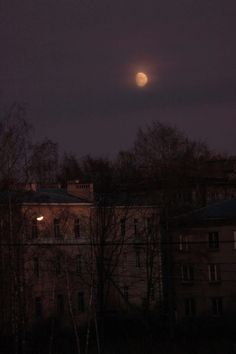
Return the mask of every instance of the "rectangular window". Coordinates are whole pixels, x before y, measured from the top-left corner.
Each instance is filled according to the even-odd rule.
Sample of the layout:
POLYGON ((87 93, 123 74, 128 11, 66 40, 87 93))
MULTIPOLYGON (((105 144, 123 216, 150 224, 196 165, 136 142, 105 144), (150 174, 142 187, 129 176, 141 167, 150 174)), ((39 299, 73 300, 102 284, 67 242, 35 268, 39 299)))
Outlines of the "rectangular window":
POLYGON ((210 250, 218 250, 219 248, 219 233, 217 232, 209 232, 208 235, 208 246, 210 250))
POLYGON ((136 268, 140 268, 141 266, 141 260, 140 249, 136 249, 135 252, 135 262, 136 268))
POLYGON ((61 273, 61 257, 58 255, 55 260, 55 273, 58 275, 62 274, 61 273))
POLYGON ((153 229, 153 217, 148 217, 146 220, 147 234, 150 235, 152 233, 153 229))
POLYGON ((121 237, 124 237, 126 233, 126 220, 125 219, 121 219, 120 222, 120 233, 121 237))
POLYGON ((220 269, 219 264, 209 264, 208 267, 208 271, 209 281, 212 282, 216 282, 220 281, 220 269))
POLYGON ((211 298, 211 312, 213 316, 221 316, 223 312, 223 303, 222 298, 218 297, 213 297, 215 298, 211 298))
POLYGON ((77 218, 74 223, 74 230, 75 238, 80 238, 80 220, 81 219, 77 218))
POLYGON ((62 294, 58 294, 57 297, 57 313, 60 315, 64 313, 64 298, 62 294))
POLYGON ((60 230, 60 220, 58 219, 54 219, 54 234, 55 238, 59 238, 61 237, 60 230))
POLYGON ((77 275, 80 275, 82 270, 82 257, 81 255, 77 255, 76 258, 76 271, 77 275))
POLYGON ((189 249, 189 236, 185 235, 181 235, 183 234, 179 235, 179 241, 178 245, 179 247, 179 251, 183 252, 187 252, 189 249))
POLYGON ((33 220, 31 226, 31 233, 32 239, 36 239, 38 236, 38 229, 37 220, 33 220))
POLYGON ((41 317, 42 315, 42 304, 41 297, 36 297, 35 300, 35 316, 37 317, 41 317))
POLYGON ((133 222, 134 228, 134 235, 137 236, 138 234, 138 219, 134 219, 134 224, 133 222))
POLYGON ((84 295, 84 293, 83 292, 79 292, 78 295, 78 311, 80 312, 84 312, 85 310, 84 295))
POLYGON ((194 279, 194 268, 192 264, 181 265, 181 270, 182 282, 192 282, 194 279))
POLYGON ((155 299, 155 288, 153 283, 151 283, 150 288, 150 298, 153 302, 155 299))
POLYGON ((129 298, 129 291, 128 286, 124 286, 123 291, 124 298, 127 302, 129 298))
POLYGON ((234 230, 233 233, 233 239, 234 245, 234 249, 236 249, 236 230, 234 230))
POLYGON ((34 274, 38 279, 39 275, 39 259, 36 257, 34 257, 33 260, 33 266, 34 274))
POLYGON ((195 299, 191 298, 186 298, 185 300, 184 298, 184 302, 185 316, 188 317, 194 317, 196 313, 195 299))

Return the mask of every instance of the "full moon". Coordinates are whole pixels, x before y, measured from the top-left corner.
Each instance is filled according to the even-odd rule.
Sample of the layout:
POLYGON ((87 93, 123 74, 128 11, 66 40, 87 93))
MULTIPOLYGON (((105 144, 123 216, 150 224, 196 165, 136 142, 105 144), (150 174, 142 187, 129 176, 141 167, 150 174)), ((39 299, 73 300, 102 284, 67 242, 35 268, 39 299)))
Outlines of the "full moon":
POLYGON ((146 86, 146 85, 148 82, 148 76, 143 72, 138 72, 136 75, 136 82, 137 86, 142 87, 146 86))

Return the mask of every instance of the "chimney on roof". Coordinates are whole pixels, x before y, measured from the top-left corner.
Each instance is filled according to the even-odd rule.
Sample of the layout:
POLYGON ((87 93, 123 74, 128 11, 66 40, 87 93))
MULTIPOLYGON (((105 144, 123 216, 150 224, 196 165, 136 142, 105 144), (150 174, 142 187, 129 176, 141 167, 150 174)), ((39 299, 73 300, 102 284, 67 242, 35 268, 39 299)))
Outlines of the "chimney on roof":
POLYGON ((70 194, 86 200, 93 201, 94 199, 94 194, 93 183, 86 183, 84 184, 79 182, 79 180, 74 180, 76 181, 68 181, 67 184, 67 192, 70 194))

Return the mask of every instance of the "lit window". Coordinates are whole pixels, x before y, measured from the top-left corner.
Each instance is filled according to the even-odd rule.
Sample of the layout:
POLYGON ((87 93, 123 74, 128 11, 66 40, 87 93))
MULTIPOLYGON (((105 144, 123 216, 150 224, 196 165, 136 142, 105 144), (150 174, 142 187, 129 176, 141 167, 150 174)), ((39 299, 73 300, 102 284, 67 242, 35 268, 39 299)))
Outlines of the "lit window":
POLYGON ((80 238, 80 220, 78 217, 75 221, 74 226, 74 230, 75 238, 80 238))
POLYGON ((219 248, 219 236, 218 232, 209 232, 208 235, 208 245, 209 249, 214 250, 220 249, 219 248))
POLYGON ((216 282, 220 281, 220 268, 218 264, 210 264, 208 265, 208 269, 209 281, 212 282, 216 282))
POLYGON ((194 270, 193 265, 189 264, 185 265, 183 265, 181 266, 181 270, 182 282, 192 282, 194 279, 194 270))

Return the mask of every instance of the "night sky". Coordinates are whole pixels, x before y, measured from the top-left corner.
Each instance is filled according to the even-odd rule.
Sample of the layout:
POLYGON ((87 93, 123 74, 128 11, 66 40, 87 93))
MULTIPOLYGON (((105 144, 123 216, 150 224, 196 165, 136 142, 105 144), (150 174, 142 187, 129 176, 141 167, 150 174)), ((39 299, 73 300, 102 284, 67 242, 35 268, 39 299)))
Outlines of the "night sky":
POLYGON ((171 123, 192 137, 206 140, 212 148, 229 152, 236 155, 236 8, 236 0, 135 0, 0 0, 0 103, 26 102, 28 106, 28 116, 35 128, 35 140, 46 136, 58 142, 64 150, 76 152, 80 156, 88 153, 112 157, 121 149, 129 148, 132 144, 139 126, 144 126, 154 120, 171 123), (140 88, 135 85, 135 74, 138 70, 146 72, 150 81, 147 86, 140 88))

